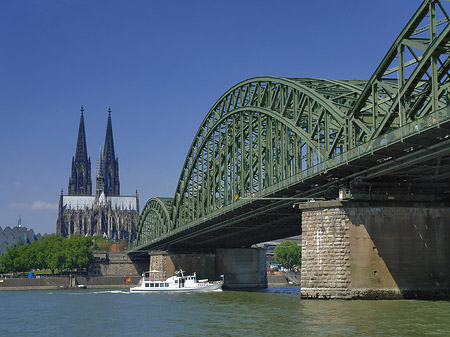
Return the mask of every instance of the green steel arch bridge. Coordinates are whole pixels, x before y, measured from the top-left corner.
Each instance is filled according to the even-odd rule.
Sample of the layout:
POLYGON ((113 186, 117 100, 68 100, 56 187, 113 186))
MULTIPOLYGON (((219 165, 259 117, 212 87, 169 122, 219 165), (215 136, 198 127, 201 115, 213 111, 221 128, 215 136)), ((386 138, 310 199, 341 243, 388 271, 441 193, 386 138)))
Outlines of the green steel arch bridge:
POLYGON ((224 93, 210 109, 195 136, 184 163, 174 198, 151 198, 143 209, 137 229, 137 239, 129 255, 141 255, 153 250, 185 251, 218 248, 248 247, 256 243, 301 234, 300 210, 292 208, 296 203, 321 199, 336 199, 340 196, 363 200, 448 200, 450 196, 450 107, 449 103, 450 73, 450 27, 447 2, 426 0, 420 6, 399 35, 369 80, 337 80, 306 78, 258 77, 240 82, 224 93))

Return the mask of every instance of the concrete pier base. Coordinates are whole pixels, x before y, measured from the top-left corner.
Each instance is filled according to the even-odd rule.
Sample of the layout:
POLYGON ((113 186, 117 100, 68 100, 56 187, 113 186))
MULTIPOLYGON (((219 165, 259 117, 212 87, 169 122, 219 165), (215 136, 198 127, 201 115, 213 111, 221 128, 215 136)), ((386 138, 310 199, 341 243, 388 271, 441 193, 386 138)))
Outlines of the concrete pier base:
POLYGON ((224 275, 224 288, 267 288, 266 258, 264 249, 240 248, 235 249, 218 249, 213 253, 176 254, 168 252, 158 252, 150 254, 150 269, 161 271, 161 273, 154 276, 162 278, 170 276, 177 270, 182 269, 186 274, 190 274, 196 271, 198 279, 220 280, 220 275, 224 275))
POLYGON ((301 298, 346 299, 382 299, 405 298, 450 299, 450 205, 434 203, 390 202, 350 202, 328 201, 305 205, 302 209, 302 232, 303 238, 302 257, 301 298))

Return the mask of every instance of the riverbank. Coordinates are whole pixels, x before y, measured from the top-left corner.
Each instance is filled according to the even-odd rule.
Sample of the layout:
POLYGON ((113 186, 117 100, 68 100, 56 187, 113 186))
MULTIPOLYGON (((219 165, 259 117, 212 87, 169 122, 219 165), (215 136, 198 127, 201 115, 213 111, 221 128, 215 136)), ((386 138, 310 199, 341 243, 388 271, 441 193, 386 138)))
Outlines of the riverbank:
POLYGON ((4 278, 0 279, 0 291, 5 290, 46 290, 59 289, 78 288, 78 286, 85 287, 91 289, 106 289, 127 288, 138 283, 140 277, 136 276, 131 276, 129 282, 125 283, 126 276, 89 276, 75 275, 73 276, 42 276, 38 278, 4 278))
POLYGON ((300 273, 296 274, 290 273, 282 273, 278 274, 268 274, 267 276, 268 286, 299 286, 301 281, 301 275, 300 273))
MULTIPOLYGON (((129 282, 125 283, 125 279, 129 276, 95 276, 76 275, 72 276, 43 276, 36 278, 0 278, 0 291, 15 290, 43 290, 78 288, 78 285, 83 286, 89 289, 115 289, 128 288, 135 285, 139 282, 140 277, 136 276, 131 276, 129 282)), ((274 275, 267 275, 268 282, 268 286, 286 286, 293 285, 286 276, 285 274, 278 274, 274 275)))

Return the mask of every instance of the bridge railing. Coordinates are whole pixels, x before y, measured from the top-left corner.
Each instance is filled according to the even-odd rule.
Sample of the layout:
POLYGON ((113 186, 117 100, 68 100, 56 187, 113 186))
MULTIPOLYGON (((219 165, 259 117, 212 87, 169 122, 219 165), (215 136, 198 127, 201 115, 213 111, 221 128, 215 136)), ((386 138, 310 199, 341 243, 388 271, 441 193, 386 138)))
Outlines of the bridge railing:
MULTIPOLYGON (((341 155, 339 159, 337 157, 335 162, 339 161, 347 163, 355 159, 368 154, 402 141, 414 135, 419 134, 427 130, 439 127, 442 123, 450 121, 450 106, 440 109, 421 118, 415 121, 408 123, 403 126, 388 132, 381 136, 380 136, 373 140, 352 149, 341 155)), ((333 168, 339 165, 338 163, 335 164, 331 163, 331 165, 327 162, 331 162, 336 159, 331 159, 326 162, 329 168, 333 168)))

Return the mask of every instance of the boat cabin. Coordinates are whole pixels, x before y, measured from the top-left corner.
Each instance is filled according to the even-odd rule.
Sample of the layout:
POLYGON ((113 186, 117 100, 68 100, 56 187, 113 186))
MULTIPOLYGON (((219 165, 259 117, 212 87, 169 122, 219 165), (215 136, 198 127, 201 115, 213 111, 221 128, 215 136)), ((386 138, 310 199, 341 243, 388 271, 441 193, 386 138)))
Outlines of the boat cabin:
POLYGON ((155 277, 152 272, 145 272, 142 279, 141 278, 142 282, 141 286, 148 288, 181 288, 188 287, 192 286, 197 283, 196 274, 187 276, 181 275, 183 276, 172 276, 165 280, 162 278, 159 280, 155 279, 155 277))

